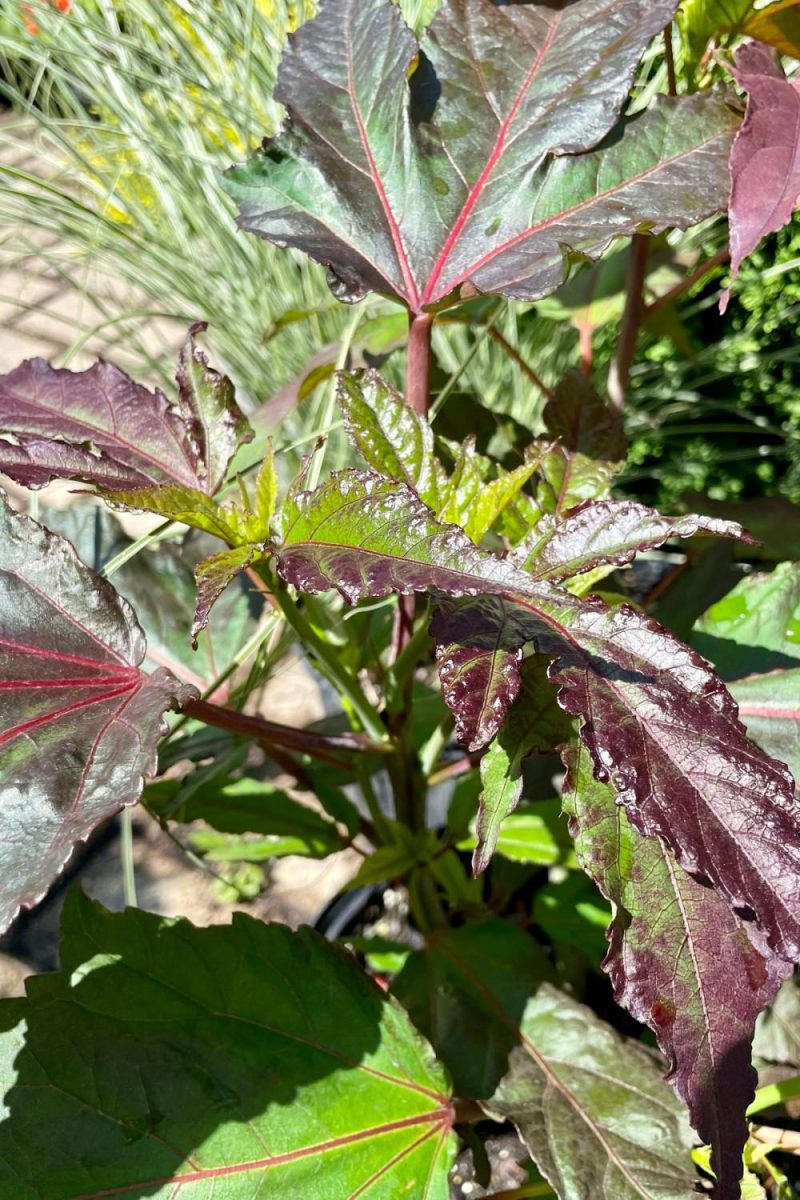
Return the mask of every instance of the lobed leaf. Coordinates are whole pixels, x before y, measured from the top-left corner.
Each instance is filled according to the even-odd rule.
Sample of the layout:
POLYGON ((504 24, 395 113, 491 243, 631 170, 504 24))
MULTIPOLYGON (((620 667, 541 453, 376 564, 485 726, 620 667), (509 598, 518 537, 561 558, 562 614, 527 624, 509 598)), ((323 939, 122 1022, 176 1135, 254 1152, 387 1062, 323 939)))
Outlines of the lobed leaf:
POLYGON ((513 1120, 538 1167, 562 1200, 685 1200, 691 1191, 690 1133, 679 1105, 659 1077, 658 1065, 640 1045, 624 1041, 591 1012, 547 983, 551 971, 537 943, 507 922, 491 919, 459 929, 435 931, 424 950, 411 955, 391 987, 452 1074, 457 1092, 477 1098, 491 1117, 513 1120))
POLYGON ((729 144, 737 122, 718 97, 680 97, 615 130, 602 150, 592 151, 616 124, 645 46, 674 16, 675 0, 631 0, 611 12, 606 0, 497 5, 487 0, 446 0, 419 46, 390 0, 328 0, 291 41, 282 61, 275 97, 287 107, 288 119, 280 135, 247 164, 227 172, 226 188, 240 204, 240 226, 279 245, 296 247, 327 266, 336 294, 351 301, 372 290, 396 296, 414 312, 442 301, 463 284, 533 300, 553 290, 566 277, 569 252, 597 258, 615 236, 690 224, 725 206, 729 144))
POLYGON ((138 799, 144 776, 155 772, 157 743, 164 730, 163 715, 174 701, 183 702, 194 693, 164 669, 147 676, 140 670, 145 654, 145 639, 129 605, 103 580, 81 562, 70 544, 10 508, 3 498, 0 508, 0 766, 0 793, 3 803, 3 837, 0 852, 0 928, 7 928, 21 907, 30 907, 44 895, 80 841, 84 841, 98 825, 138 799))
POLYGON ((533 578, 561 582, 605 564, 621 566, 631 562, 637 553, 657 547, 674 538, 690 538, 701 532, 748 541, 749 537, 738 524, 710 517, 691 515, 671 519, 635 501, 587 500, 565 513, 561 520, 547 513, 537 525, 528 540, 515 549, 510 559, 531 574, 533 578))
POLYGON ((549 679, 560 688, 559 703, 569 714, 582 717, 581 736, 591 752, 599 778, 611 780, 635 827, 646 836, 662 836, 687 871, 711 881, 735 908, 752 908, 774 951, 793 961, 800 952, 800 812, 791 777, 783 766, 764 755, 747 738, 731 697, 707 663, 649 618, 624 606, 613 611, 597 598, 581 600, 548 583, 532 581, 510 563, 477 549, 457 527, 439 525, 411 490, 363 473, 345 472, 315 493, 301 493, 290 500, 285 543, 277 552, 279 571, 287 581, 309 592, 335 587, 351 602, 392 592, 429 591, 452 598, 438 606, 431 631, 438 643, 486 649, 492 636, 508 649, 533 641, 538 651, 554 658, 549 679))
POLYGON ((697 882, 683 871, 658 838, 644 839, 633 829, 609 785, 596 780, 585 748, 574 749, 564 758, 569 768, 564 800, 581 863, 613 905, 614 917, 608 931, 610 947, 604 966, 611 978, 617 1001, 652 1029, 670 1064, 669 1081, 688 1106, 691 1120, 702 1140, 711 1144, 717 1200, 739 1200, 743 1150, 747 1137, 745 1111, 755 1092, 756 1076, 750 1065, 750 1049, 758 1014, 770 1004, 792 967, 771 953, 751 922, 743 922, 716 891, 697 882))
MULTIPOLYGON (((787 80, 774 52, 760 43, 747 43, 737 51, 733 73, 737 83, 747 94, 747 108, 744 122, 735 139, 731 153, 730 239, 732 279, 736 277, 741 263, 756 247, 764 236, 779 230, 790 220, 800 193, 800 84, 787 80)), ((722 305, 723 311, 727 303, 727 293, 722 305)))
POLYGON ((108 489, 125 490, 176 486, 210 495, 221 485, 228 462, 238 446, 253 437, 248 424, 236 406, 230 381, 213 370, 195 343, 194 336, 204 325, 191 328, 181 356, 177 377, 179 395, 173 404, 158 390, 151 392, 102 359, 84 372, 54 369, 43 359, 31 359, 0 379, 0 471, 27 487, 38 488, 56 478, 73 479, 108 489))
POLYGON ((0 1191, 21 1200, 185 1194, 197 1199, 250 1200, 257 1192, 274 1198, 412 1195, 420 1200, 447 1200, 447 1171, 453 1150, 451 1106, 443 1073, 400 1009, 360 972, 354 961, 308 929, 295 932, 235 913, 232 925, 202 929, 135 910, 114 916, 75 894, 65 910, 61 972, 37 978, 26 1001, 5 1003, 3 1058, 14 1058, 0 1131, 0 1191))

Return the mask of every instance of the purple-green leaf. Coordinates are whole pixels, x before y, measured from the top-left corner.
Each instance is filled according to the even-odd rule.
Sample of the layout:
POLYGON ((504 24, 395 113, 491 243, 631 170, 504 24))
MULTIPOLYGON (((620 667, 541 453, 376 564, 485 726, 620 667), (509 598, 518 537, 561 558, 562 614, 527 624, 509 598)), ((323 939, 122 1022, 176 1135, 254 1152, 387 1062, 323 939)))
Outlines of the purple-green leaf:
POLYGON ((581 735, 594 759, 598 777, 611 780, 635 827, 646 836, 662 836, 685 869, 714 883, 733 906, 753 909, 774 950, 792 961, 800 952, 800 811, 789 772, 749 742, 732 698, 707 662, 648 617, 627 607, 611 610, 599 599, 580 600, 552 584, 533 581, 510 563, 474 546, 459 528, 439 524, 411 490, 365 473, 345 472, 315 493, 300 493, 289 501, 284 545, 277 550, 281 575, 303 591, 336 587, 351 603, 368 596, 425 591, 460 599, 437 608, 432 631, 438 643, 486 648, 492 635, 509 648, 531 642, 554 661, 549 678, 559 687, 561 707, 582 719, 581 735))
POLYGON ((550 752, 567 741, 571 733, 571 723, 556 703, 554 690, 548 680, 544 661, 538 656, 525 659, 521 669, 521 687, 504 723, 481 761, 480 768, 482 789, 476 825, 478 843, 473 856, 473 870, 476 875, 487 867, 494 853, 503 821, 517 806, 523 790, 522 765, 524 758, 533 752, 550 752))
POLYGON ((731 252, 732 279, 736 277, 742 261, 755 249, 763 237, 779 230, 789 221, 797 205, 800 192, 800 84, 787 80, 775 53, 765 45, 756 42, 744 44, 737 52, 734 78, 747 95, 747 108, 745 120, 735 139, 731 154, 732 189, 730 202, 731 252))
POLYGON ((538 523, 529 540, 515 549, 511 560, 530 572, 533 578, 560 582, 592 570, 602 564, 621 566, 631 562, 637 553, 656 547, 673 538, 689 538, 701 533, 749 541, 749 537, 738 524, 710 517, 692 515, 670 518, 634 501, 586 501, 565 513, 561 521, 549 513, 538 523))
POLYGON ((739 1200, 742 1152, 747 1136, 746 1109, 754 1094, 756 1076, 750 1065, 750 1049, 758 1014, 772 1002, 782 981, 791 973, 791 966, 769 951, 754 925, 739 918, 717 891, 695 881, 683 871, 659 839, 643 839, 631 826, 608 784, 596 781, 586 749, 573 747, 565 759, 568 769, 564 800, 580 861, 615 908, 608 934, 610 947, 604 966, 611 978, 618 1002, 651 1028, 670 1063, 669 1078, 679 1096, 687 1103, 692 1121, 702 1140, 711 1144, 717 1200, 739 1200))
POLYGON ((643 50, 674 14, 675 0, 630 0, 612 7, 604 0, 499 5, 487 0, 447 0, 419 46, 391 0, 323 0, 317 16, 296 33, 283 57, 275 96, 289 111, 284 130, 249 163, 229 170, 225 186, 240 205, 240 226, 279 245, 296 247, 327 266, 336 294, 352 301, 372 290, 396 296, 416 312, 443 300, 463 284, 533 300, 555 289, 566 277, 570 252, 597 258, 614 237, 676 225, 683 228, 724 207, 728 190, 727 157, 738 119, 717 95, 661 99, 651 111, 615 129, 643 50))
POLYGON ((437 646, 436 656, 443 697, 456 719, 455 732, 457 740, 473 751, 480 749, 491 741, 504 721, 509 707, 519 693, 522 652, 520 647, 506 648, 502 643, 502 629, 496 634, 490 634, 485 644, 437 646))
POLYGON ((0 790, 2 797, 3 838, 0 853, 0 928, 6 928, 21 907, 36 904, 65 865, 76 843, 85 840, 99 824, 139 798, 144 776, 155 771, 157 741, 164 731, 163 714, 175 700, 183 701, 193 693, 164 669, 147 676, 139 669, 145 654, 144 636, 127 602, 79 560, 71 544, 11 509, 4 500, 0 506, 0 790))
POLYGON ((221 594, 238 575, 260 558, 264 557, 263 548, 258 545, 248 544, 219 552, 202 560, 195 569, 195 576, 197 587, 197 596, 196 607, 191 629, 192 640, 196 646, 198 633, 206 628, 212 608, 221 594))
POLYGON ((193 326, 181 353, 176 401, 171 402, 158 390, 150 392, 113 365, 101 360, 83 372, 55 369, 42 359, 28 360, 0 380, 0 471, 27 487, 38 488, 56 478, 73 479, 105 489, 128 490, 176 485, 210 495, 220 487, 228 462, 239 445, 253 437, 248 424, 235 404, 231 382, 211 368, 195 342, 195 334, 204 326, 193 326))

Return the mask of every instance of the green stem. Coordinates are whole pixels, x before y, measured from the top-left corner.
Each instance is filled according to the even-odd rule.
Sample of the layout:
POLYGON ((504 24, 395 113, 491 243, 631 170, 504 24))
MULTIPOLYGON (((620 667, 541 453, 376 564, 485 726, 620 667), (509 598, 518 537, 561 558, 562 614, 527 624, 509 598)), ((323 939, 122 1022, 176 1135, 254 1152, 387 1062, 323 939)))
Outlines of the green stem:
POLYGON ((137 891, 135 878, 134 855, 133 826, 132 822, 133 812, 131 806, 124 807, 120 815, 121 835, 120 848, 124 902, 126 907, 138 907, 137 891))
POLYGON ((355 678, 350 675, 342 665, 333 650, 315 631, 284 587, 269 583, 273 594, 285 618, 305 647, 311 650, 316 657, 316 667, 340 695, 348 699, 363 728, 376 743, 387 743, 387 730, 355 678))

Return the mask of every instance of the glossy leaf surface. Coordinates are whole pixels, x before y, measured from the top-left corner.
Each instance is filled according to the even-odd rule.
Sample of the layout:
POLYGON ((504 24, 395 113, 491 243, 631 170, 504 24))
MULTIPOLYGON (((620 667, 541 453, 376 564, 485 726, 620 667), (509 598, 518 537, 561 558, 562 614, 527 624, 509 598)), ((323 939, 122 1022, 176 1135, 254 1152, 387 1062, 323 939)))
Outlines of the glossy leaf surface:
POLYGON ((194 341, 195 326, 183 349, 177 377, 178 398, 172 403, 159 391, 149 392, 111 364, 101 360, 83 372, 54 369, 42 359, 31 359, 0 379, 0 471, 27 487, 41 487, 54 478, 74 479, 112 490, 174 485, 210 494, 220 486, 229 460, 237 447, 253 435, 235 403, 230 381, 212 369, 194 341))
POLYGON ((636 828, 647 836, 663 836, 685 869, 712 881, 734 906, 751 906, 776 950, 791 960, 800 952, 800 812, 789 773, 749 743, 727 690, 706 662, 646 616, 625 607, 611 610, 598 599, 580 600, 546 582, 534 582, 508 562, 478 549, 456 527, 439 525, 411 491, 361 473, 347 471, 314 494, 300 493, 291 502, 284 545, 277 552, 283 578, 305 591, 336 587, 350 602, 391 592, 430 591, 460 598, 439 603, 431 631, 441 644, 485 647, 492 635, 509 648, 533 641, 539 651, 555 659, 549 678, 560 688, 560 703, 569 714, 583 717, 582 734, 600 775, 612 781, 636 828))
POLYGON ((560 521, 549 515, 537 524, 529 542, 515 549, 512 560, 530 572, 534 579, 546 579, 559 582, 592 570, 602 564, 622 566, 632 561, 637 553, 657 547, 674 538, 689 538, 701 533, 747 540, 740 525, 715 518, 692 515, 670 518, 634 501, 588 500, 567 512, 560 521))
POLYGON ((39 901, 66 863, 76 843, 84 841, 99 824, 139 798, 144 775, 155 772, 157 743, 164 730, 163 713, 176 700, 191 696, 166 669, 147 677, 140 669, 145 653, 145 639, 132 611, 110 586, 80 561, 69 543, 11 509, 4 500, 0 504, 0 771, 3 831, 0 871, 0 927, 6 928, 18 911, 39 901))
POLYGON ((758 43, 748 43, 737 50, 734 77, 747 94, 747 108, 744 123, 736 137, 731 154, 732 184, 730 210, 732 278, 736 276, 742 262, 767 234, 780 230, 791 218, 800 194, 800 84, 787 80, 773 51, 758 43))
POLYGON ((368 1200, 407 1194, 426 1200, 446 1200, 451 1114, 444 1075, 403 1013, 362 974, 353 961, 307 929, 297 933, 236 914, 232 926, 201 929, 134 910, 115 917, 76 895, 66 910, 61 972, 37 978, 29 998, 8 1011, 2 1041, 14 1063, 0 1133, 0 1189, 20 1200, 184 1194, 199 1199, 251 1200, 257 1194, 280 1200, 304 1196, 363 1196, 368 1200))
POLYGON ((554 4, 495 5, 487 0, 448 0, 429 27, 416 70, 417 42, 389 0, 328 0, 294 38, 282 61, 276 95, 290 114, 282 133, 248 164, 228 171, 227 188, 240 204, 240 226, 280 245, 297 247, 328 266, 335 292, 353 300, 371 290, 393 294, 415 311, 444 299, 463 283, 532 300, 553 290, 566 276, 568 251, 597 258, 615 236, 690 224, 724 206, 727 189, 727 156, 736 121, 716 97, 690 97, 661 105, 616 133, 601 151, 592 151, 617 122, 644 47, 674 15, 674 0, 631 0, 611 12, 604 0, 559 0, 554 4))
POLYGON ((771 1003, 791 967, 770 953, 756 930, 739 919, 717 892, 695 881, 681 869, 659 839, 644 839, 633 829, 615 800, 613 788, 594 779, 589 755, 584 748, 570 754, 565 799, 580 861, 613 905, 615 917, 609 928, 610 949, 604 965, 611 977, 617 1001, 652 1029, 670 1064, 670 1081, 689 1108, 691 1120, 702 1140, 711 1144, 718 1200, 738 1200, 747 1127, 744 1113, 754 1094, 756 1076, 750 1065, 750 1047, 758 1014, 771 1003))

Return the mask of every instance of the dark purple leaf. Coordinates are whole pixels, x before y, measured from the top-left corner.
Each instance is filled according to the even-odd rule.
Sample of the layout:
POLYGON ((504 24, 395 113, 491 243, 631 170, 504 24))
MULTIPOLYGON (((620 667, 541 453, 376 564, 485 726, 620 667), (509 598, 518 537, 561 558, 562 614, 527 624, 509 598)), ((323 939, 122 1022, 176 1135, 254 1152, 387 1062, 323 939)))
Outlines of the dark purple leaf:
POLYGON ((659 839, 643 839, 631 826, 608 784, 596 781, 586 748, 573 748, 565 758, 568 768, 565 802, 580 861, 614 907, 614 918, 608 932, 610 948, 605 962, 618 1002, 651 1028, 670 1063, 669 1079, 687 1106, 699 1137, 711 1144, 717 1200, 739 1200, 743 1149, 747 1136, 746 1109, 754 1094, 756 1076, 750 1065, 750 1049, 758 1014, 772 1002, 782 981, 791 973, 791 966, 771 953, 752 922, 743 922, 716 891, 695 881, 681 869, 659 839))
POLYGON ((109 489, 150 488, 177 485, 211 495, 221 484, 229 460, 239 445, 253 437, 248 424, 236 406, 230 381, 212 370, 193 339, 200 325, 192 327, 181 354, 177 401, 171 404, 160 391, 150 392, 111 364, 100 360, 83 373, 52 368, 43 358, 27 361, 0 380, 0 471, 27 487, 39 488, 56 478, 74 479, 109 489))
POLYGON ((139 669, 145 654, 144 637, 127 602, 79 560, 70 544, 13 510, 3 501, 0 507, 0 785, 3 809, 3 838, 0 853, 0 928, 6 928, 21 907, 33 905, 41 898, 69 858, 75 844, 86 839, 95 827, 140 796, 144 775, 154 772, 157 740, 164 731, 163 713, 176 698, 182 702, 195 692, 183 686, 165 669, 146 677, 139 669))
POLYGON ((323 0, 316 18, 299 29, 283 57, 275 97, 288 107, 288 123, 254 160, 227 173, 226 187, 240 205, 240 226, 279 245, 296 247, 327 266, 336 295, 353 301, 371 290, 398 296, 415 312, 443 300, 463 284, 531 299, 553 290, 566 277, 569 251, 597 258, 615 236, 690 224, 724 207, 728 184, 727 159, 737 120, 718 95, 659 99, 654 109, 617 129, 604 147, 594 150, 617 122, 645 46, 674 16, 675 0, 631 0, 612 6, 605 0, 558 0, 535 4, 496 5, 488 0, 446 0, 420 47, 391 0, 323 0))
POLYGON ((569 740, 572 730, 570 721, 556 703, 555 693, 546 676, 546 664, 539 656, 526 658, 521 668, 521 688, 503 724, 480 764, 482 790, 479 803, 476 831, 478 842, 473 857, 473 870, 476 875, 486 869, 494 853, 503 821, 518 805, 523 789, 522 765, 525 757, 534 752, 549 753, 569 740))
POLYGON ((488 647, 477 645, 463 646, 442 645, 437 648, 436 656, 443 697, 456 718, 455 734, 458 741, 466 745, 470 751, 476 751, 489 743, 504 721, 509 706, 514 702, 520 687, 520 668, 522 653, 521 648, 505 649, 502 644, 502 630, 499 637, 490 635, 488 647))
MULTIPOLYGON (((790 219, 800 197, 800 85, 787 80, 774 51, 758 42, 744 44, 737 52, 734 76, 738 84, 748 94, 745 120, 733 144, 730 161, 732 182, 730 207, 732 279, 736 277, 741 263, 756 247, 764 236, 780 230, 790 219)), ((727 305, 727 293, 722 308, 727 305)))
POLYGON ((580 734, 593 756, 599 777, 610 779, 637 829, 646 836, 662 836, 685 869, 714 883, 734 907, 753 909, 774 950, 792 961, 800 952, 800 811, 789 772, 753 746, 736 714, 736 704, 708 663, 651 619, 625 606, 612 610, 596 598, 581 600, 546 582, 534 582, 511 564, 475 547, 457 527, 438 524, 412 491, 364 473, 345 472, 317 493, 301 493, 288 503, 284 545, 278 550, 280 572, 287 581, 309 592, 335 587, 350 601, 395 592, 427 591, 461 599, 439 603, 432 630, 438 642, 486 648, 493 634, 509 648, 533 641, 539 651, 555 659, 549 678, 559 687, 561 707, 584 720, 580 734))
POLYGON ((560 521, 551 514, 546 515, 537 526, 530 539, 515 550, 512 560, 536 578, 559 582, 589 571, 602 564, 625 565, 639 552, 654 548, 673 538, 689 538, 699 533, 710 534, 748 541, 752 540, 738 524, 709 517, 691 515, 675 518, 666 517, 654 510, 632 501, 586 501, 567 512, 560 521))

